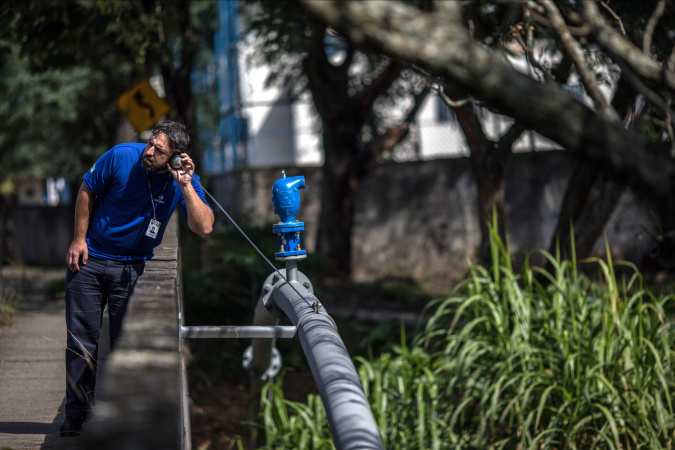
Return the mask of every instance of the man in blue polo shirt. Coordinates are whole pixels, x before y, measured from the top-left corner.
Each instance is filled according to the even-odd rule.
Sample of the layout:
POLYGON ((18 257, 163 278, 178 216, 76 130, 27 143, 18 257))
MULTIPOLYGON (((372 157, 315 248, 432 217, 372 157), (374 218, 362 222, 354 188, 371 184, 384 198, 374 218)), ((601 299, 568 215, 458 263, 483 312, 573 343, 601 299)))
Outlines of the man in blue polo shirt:
POLYGON ((85 175, 76 200, 74 238, 67 253, 66 304, 67 345, 66 354, 66 419, 61 428, 61 436, 72 436, 80 434, 87 419, 95 388, 98 341, 104 307, 108 305, 111 349, 118 337, 130 294, 137 279, 143 272, 145 261, 153 256, 153 249, 160 244, 169 219, 175 208, 179 206, 191 230, 200 235, 210 235, 214 221, 213 211, 206 202, 203 190, 196 181, 195 166, 190 156, 190 137, 185 125, 165 120, 155 127, 147 144, 131 143, 117 145, 102 155, 85 175), (170 167, 169 161, 174 154, 180 154, 182 169, 170 167))

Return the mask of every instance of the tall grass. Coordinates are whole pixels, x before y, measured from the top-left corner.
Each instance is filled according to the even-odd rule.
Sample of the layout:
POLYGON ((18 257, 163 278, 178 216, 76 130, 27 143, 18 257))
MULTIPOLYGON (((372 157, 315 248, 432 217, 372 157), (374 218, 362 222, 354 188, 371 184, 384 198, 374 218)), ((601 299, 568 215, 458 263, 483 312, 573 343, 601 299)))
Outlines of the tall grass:
MULTIPOLYGON (((614 263, 608 253, 607 260, 564 261, 558 256, 542 252, 551 264, 551 271, 527 265, 519 274, 514 273, 506 245, 493 232, 492 239, 493 260, 490 268, 471 266, 467 278, 451 297, 435 303, 433 316, 408 346, 403 336, 400 345, 372 360, 357 359, 357 366, 386 448, 407 449, 484 448, 637 449, 672 448, 675 435, 675 324, 664 316, 664 307, 673 300, 672 294, 658 298, 643 288, 640 272, 629 263, 614 263), (597 277, 591 279, 580 268, 580 263, 597 268, 597 277)), ((331 448, 325 439, 325 416, 317 398, 310 397, 306 406, 285 401, 277 389, 275 403, 266 402, 264 420, 272 448, 284 448, 279 437, 293 436, 295 448, 331 448)))
POLYGON ((296 449, 300 450, 313 449, 334 449, 332 438, 330 433, 324 408, 319 395, 309 394, 306 403, 292 401, 284 399, 281 383, 281 377, 277 382, 267 385, 271 395, 262 396, 263 407, 261 412, 265 426, 265 434, 269 449, 296 449))

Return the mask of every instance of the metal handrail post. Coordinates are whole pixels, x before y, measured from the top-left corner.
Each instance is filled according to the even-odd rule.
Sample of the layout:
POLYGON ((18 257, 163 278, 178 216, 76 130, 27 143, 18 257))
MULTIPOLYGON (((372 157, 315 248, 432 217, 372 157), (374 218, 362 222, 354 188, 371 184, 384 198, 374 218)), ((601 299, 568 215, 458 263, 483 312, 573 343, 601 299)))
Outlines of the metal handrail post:
MULTIPOLYGON (((255 423, 260 409, 261 402, 262 388, 269 380, 271 373, 269 372, 272 365, 272 356, 275 345, 276 339, 254 338, 251 342, 251 359, 249 369, 250 375, 250 388, 253 399, 249 402, 248 411, 248 419, 250 423, 255 423)), ((258 301, 255 309, 253 323, 257 326, 270 326, 277 325, 279 320, 271 315, 264 306, 262 301, 258 301)), ((264 445, 264 433, 260 433, 258 427, 250 427, 251 448, 257 448, 264 445)), ((276 374, 277 370, 272 369, 272 373, 276 374)))

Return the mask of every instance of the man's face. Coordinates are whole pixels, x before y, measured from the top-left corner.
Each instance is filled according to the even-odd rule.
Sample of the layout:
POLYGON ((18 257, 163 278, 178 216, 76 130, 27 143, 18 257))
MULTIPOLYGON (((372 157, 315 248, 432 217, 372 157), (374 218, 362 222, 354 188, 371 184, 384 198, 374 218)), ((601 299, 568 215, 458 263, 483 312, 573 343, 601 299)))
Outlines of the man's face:
POLYGON ((167 137, 161 132, 159 132, 152 136, 148 142, 143 153, 142 160, 142 167, 146 170, 153 172, 163 172, 167 171, 167 164, 173 153, 171 149, 167 137))

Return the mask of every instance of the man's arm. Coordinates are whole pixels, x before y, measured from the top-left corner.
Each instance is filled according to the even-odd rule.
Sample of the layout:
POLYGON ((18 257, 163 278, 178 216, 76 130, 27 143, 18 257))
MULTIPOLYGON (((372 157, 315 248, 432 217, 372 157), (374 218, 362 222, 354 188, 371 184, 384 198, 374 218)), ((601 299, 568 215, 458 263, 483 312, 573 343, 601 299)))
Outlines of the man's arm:
POLYGON ((189 184, 185 186, 181 185, 181 190, 185 199, 187 212, 188 212, 188 225, 191 230, 197 234, 205 236, 211 233, 213 228, 214 218, 213 212, 203 201, 199 196, 192 185, 189 184))
POLYGON ((75 272, 80 270, 79 263, 81 257, 82 264, 86 264, 88 259, 88 248, 85 240, 94 204, 95 195, 83 182, 77 194, 75 209, 75 216, 74 237, 67 254, 66 262, 71 271, 75 272))
POLYGON ((198 235, 205 236, 212 232, 214 221, 214 214, 210 207, 204 203, 195 190, 191 182, 195 167, 193 162, 187 154, 181 153, 182 163, 185 170, 172 168, 166 164, 180 188, 186 203, 188 227, 198 235))

